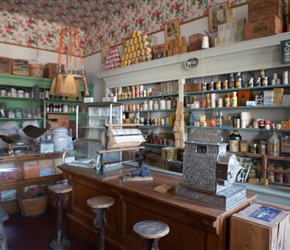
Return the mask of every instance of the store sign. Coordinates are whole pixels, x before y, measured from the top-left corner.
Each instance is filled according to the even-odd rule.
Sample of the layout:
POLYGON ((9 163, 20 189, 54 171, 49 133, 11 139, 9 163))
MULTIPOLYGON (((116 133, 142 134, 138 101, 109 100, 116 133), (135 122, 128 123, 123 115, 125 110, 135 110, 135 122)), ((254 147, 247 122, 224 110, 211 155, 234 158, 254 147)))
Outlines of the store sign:
POLYGON ((198 59, 196 58, 190 58, 184 62, 184 67, 189 70, 194 68, 197 67, 198 63, 198 59))
POLYGON ((290 40, 283 40, 285 41, 281 41, 280 45, 281 49, 280 47, 281 53, 281 64, 289 64, 290 62, 290 40))

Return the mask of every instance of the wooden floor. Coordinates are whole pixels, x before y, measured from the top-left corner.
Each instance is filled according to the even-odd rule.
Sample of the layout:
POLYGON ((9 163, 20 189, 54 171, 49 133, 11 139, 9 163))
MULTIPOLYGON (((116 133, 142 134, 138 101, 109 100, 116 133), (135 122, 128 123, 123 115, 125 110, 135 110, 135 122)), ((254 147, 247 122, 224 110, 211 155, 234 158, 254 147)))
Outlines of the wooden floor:
MULTIPOLYGON (((35 217, 25 217, 18 213, 14 214, 10 214, 8 220, 4 222, 4 225, 8 241, 8 246, 9 250, 49 250, 49 244, 55 237, 57 229, 57 220, 56 209, 48 207, 45 213, 39 216, 35 217)), ((70 231, 67 227, 65 221, 65 216, 63 216, 63 229, 67 238, 71 241, 71 250, 95 250, 96 246, 93 245, 77 235, 70 231)))

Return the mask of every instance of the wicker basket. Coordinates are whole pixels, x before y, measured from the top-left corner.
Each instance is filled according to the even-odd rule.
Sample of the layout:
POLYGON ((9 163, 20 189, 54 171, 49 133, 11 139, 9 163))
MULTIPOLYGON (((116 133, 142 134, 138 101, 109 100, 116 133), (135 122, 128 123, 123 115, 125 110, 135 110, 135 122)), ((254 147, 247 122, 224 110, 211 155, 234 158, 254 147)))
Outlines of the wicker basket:
POLYGON ((18 196, 18 201, 20 208, 22 216, 37 216, 42 214, 46 211, 47 199, 47 194, 38 192, 25 192, 27 193, 23 193, 18 196))

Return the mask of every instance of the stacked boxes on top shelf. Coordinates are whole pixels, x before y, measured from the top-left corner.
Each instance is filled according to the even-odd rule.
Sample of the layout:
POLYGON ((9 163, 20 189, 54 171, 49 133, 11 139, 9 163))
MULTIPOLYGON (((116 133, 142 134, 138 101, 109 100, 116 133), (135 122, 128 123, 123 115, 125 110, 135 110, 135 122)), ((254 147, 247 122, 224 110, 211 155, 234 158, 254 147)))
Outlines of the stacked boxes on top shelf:
POLYGON ((248 5, 248 23, 245 24, 244 39, 253 39, 266 36, 278 34, 283 32, 283 0, 251 0, 248 5))

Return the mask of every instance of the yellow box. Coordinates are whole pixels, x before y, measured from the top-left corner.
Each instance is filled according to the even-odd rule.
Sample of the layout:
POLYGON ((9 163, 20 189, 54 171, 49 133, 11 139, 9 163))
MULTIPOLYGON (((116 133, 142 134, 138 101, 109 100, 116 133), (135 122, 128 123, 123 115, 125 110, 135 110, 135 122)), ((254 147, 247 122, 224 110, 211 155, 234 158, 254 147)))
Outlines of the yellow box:
POLYGON ((175 120, 175 114, 170 114, 169 117, 169 124, 170 126, 174 126, 175 120))

